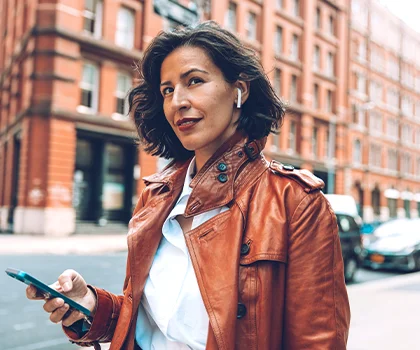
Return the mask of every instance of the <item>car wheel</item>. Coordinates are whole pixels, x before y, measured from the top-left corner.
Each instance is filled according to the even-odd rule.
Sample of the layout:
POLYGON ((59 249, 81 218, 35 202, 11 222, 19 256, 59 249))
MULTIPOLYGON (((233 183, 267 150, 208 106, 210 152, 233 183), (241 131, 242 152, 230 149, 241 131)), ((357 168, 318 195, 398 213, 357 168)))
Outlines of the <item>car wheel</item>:
POLYGON ((357 260, 353 257, 350 257, 345 263, 344 269, 345 281, 348 282, 352 282, 356 273, 358 266, 357 260))

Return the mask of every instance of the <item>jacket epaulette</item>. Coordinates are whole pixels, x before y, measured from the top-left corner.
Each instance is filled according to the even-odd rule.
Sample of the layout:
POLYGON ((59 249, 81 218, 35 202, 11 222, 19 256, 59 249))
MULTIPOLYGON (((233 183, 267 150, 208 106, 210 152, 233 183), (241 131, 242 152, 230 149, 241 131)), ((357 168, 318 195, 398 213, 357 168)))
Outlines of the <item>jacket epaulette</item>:
POLYGON ((288 177, 294 180, 300 184, 304 188, 305 192, 309 193, 318 190, 322 190, 325 186, 324 182, 309 171, 305 169, 296 169, 291 165, 286 165, 274 160, 270 164, 270 169, 277 174, 288 177))

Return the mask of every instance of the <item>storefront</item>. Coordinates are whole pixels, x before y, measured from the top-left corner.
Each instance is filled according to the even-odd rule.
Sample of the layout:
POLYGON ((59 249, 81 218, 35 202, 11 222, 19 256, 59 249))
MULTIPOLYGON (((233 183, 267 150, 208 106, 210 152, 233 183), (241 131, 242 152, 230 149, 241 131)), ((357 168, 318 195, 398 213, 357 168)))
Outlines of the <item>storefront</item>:
POLYGON ((73 179, 73 190, 72 201, 77 221, 88 221, 103 225, 110 221, 128 222, 132 212, 133 204, 135 200, 136 178, 134 171, 137 157, 136 152, 136 146, 132 139, 120 137, 84 132, 78 132, 76 147, 76 158, 73 179))

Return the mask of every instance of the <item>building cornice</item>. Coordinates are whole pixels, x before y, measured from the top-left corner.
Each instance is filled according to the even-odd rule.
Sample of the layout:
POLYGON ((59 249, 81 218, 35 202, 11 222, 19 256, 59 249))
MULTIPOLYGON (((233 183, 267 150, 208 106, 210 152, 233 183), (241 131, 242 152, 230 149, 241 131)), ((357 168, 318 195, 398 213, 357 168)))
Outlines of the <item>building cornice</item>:
POLYGON ((79 113, 74 111, 57 108, 51 106, 50 101, 48 101, 40 105, 27 108, 16 115, 16 117, 4 130, 0 131, 0 138, 2 138, 12 130, 19 124, 20 124, 25 117, 36 116, 70 121, 83 125, 89 125, 99 127, 103 130, 108 130, 107 133, 114 134, 118 131, 123 133, 130 132, 135 134, 136 128, 131 120, 123 121, 117 121, 112 119, 111 116, 100 114, 89 114, 79 113))

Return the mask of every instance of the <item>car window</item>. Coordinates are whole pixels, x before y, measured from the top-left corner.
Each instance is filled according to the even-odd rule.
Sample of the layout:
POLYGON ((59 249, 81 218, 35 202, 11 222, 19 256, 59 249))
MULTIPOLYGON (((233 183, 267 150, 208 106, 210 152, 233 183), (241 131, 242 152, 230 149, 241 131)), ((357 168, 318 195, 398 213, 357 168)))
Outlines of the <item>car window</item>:
POLYGON ((336 217, 337 217, 337 221, 340 231, 344 233, 346 232, 358 230, 359 228, 356 222, 353 217, 346 215, 341 214, 337 214, 336 217))

